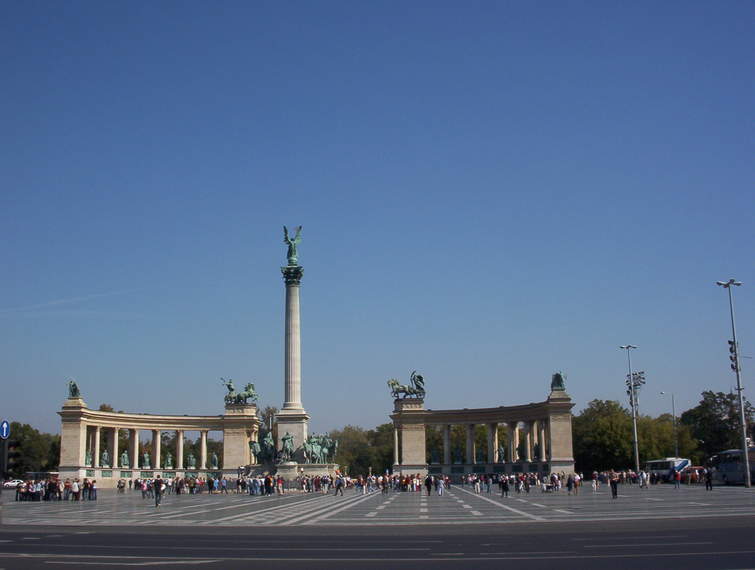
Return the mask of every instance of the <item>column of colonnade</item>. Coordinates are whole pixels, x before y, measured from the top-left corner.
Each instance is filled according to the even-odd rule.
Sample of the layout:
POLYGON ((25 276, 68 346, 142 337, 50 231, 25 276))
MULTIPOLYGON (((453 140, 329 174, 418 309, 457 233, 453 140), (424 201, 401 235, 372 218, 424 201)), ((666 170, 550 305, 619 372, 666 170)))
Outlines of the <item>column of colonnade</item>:
POLYGON ((176 468, 179 470, 183 470, 184 466, 184 449, 184 430, 176 430, 176 468))
POLYGON ((394 465, 398 466, 400 464, 399 441, 399 433, 398 428, 394 426, 394 465))
POLYGON ((208 430, 200 430, 200 462, 199 469, 203 470, 207 469, 207 444, 208 430))
POLYGON ((118 438, 120 429, 118 428, 112 428, 110 434, 110 448, 112 457, 111 461, 111 465, 115 467, 119 466, 120 462, 120 457, 119 442, 118 438))
MULTIPOLYGON (((141 455, 141 441, 138 433, 145 430, 133 428, 107 427, 96 425, 88 425, 86 431, 86 441, 85 450, 91 454, 91 462, 85 462, 87 467, 98 468, 126 468, 135 470, 147 468, 143 463, 141 455), (121 460, 121 454, 124 450, 120 449, 119 435, 120 429, 128 429, 129 439, 127 451, 130 464, 126 467, 121 460), (102 461, 102 454, 106 448, 110 457, 105 465, 102 461)), ((163 470, 163 453, 161 437, 162 429, 151 429, 152 443, 152 454, 150 461, 149 470, 163 470)), ((175 461, 170 470, 183 470, 185 462, 184 456, 185 430, 175 430, 176 437, 175 444, 175 461)), ((201 439, 199 464, 198 469, 207 469, 208 465, 207 445, 209 430, 199 430, 201 439)))
MULTIPOLYGON (((549 422, 545 419, 485 423, 487 446, 486 464, 513 463, 547 463, 548 457, 549 422), (499 438, 498 429, 501 424, 507 431, 508 457, 503 457, 499 450, 499 438)), ((465 464, 470 465, 482 463, 477 458, 475 436, 476 423, 466 424, 441 424, 442 446, 442 463, 446 465, 452 464, 451 431, 453 425, 463 425, 465 429, 465 450, 464 459, 465 464)), ((394 463, 399 464, 398 441, 398 431, 395 429, 395 438, 394 463)))

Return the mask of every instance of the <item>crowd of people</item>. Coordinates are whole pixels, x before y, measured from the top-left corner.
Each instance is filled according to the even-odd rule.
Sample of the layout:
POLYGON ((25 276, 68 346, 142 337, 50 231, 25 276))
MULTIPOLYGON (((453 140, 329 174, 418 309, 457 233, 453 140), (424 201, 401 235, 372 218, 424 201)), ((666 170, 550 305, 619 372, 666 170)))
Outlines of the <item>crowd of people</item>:
POLYGON ((78 501, 97 500, 97 484, 96 480, 85 478, 82 482, 79 478, 62 480, 55 477, 42 480, 31 480, 17 484, 15 491, 15 501, 78 501))
MULTIPOLYGON (((308 493, 343 495, 345 490, 365 494, 379 491, 384 494, 391 491, 436 493, 441 496, 452 484, 452 479, 444 475, 375 475, 351 477, 338 472, 333 475, 303 475, 290 482, 272 475, 251 475, 234 478, 207 478, 184 477, 128 480, 120 479, 116 486, 118 493, 124 493, 128 490, 141 493, 143 499, 155 499, 157 505, 162 494, 218 494, 241 493, 257 496, 281 495, 292 490, 308 493)), ((582 473, 553 473, 549 475, 534 473, 514 474, 471 474, 460 476, 459 483, 463 486, 469 486, 476 493, 492 493, 495 488, 506 498, 512 493, 529 493, 534 489, 543 492, 561 492, 564 488, 568 494, 578 494, 586 479, 582 473)), ((673 482, 677 488, 684 482, 688 485, 705 483, 707 489, 712 489, 712 473, 709 468, 687 469, 684 473, 674 472, 664 476, 642 470, 638 472, 631 470, 593 472, 587 480, 593 492, 597 492, 601 485, 609 485, 613 499, 618 497, 618 485, 639 485, 640 489, 667 481, 673 482)), ((93 479, 64 479, 51 478, 43 480, 31 480, 18 484, 15 490, 15 501, 86 501, 97 500, 97 481, 93 479)))

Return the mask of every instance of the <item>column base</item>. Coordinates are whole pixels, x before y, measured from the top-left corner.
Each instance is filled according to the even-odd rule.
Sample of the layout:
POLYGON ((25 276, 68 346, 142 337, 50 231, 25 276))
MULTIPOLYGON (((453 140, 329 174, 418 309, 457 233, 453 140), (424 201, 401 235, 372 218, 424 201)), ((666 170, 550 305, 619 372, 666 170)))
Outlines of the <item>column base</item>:
POLYGON ((418 474, 423 477, 427 475, 428 471, 428 467, 427 464, 403 464, 401 465, 394 465, 394 474, 405 475, 411 475, 418 474))
POLYGON ((574 472, 574 459, 552 459, 549 466, 552 473, 564 473, 569 474, 574 472))
POLYGON ((308 438, 308 421, 310 417, 305 410, 284 410, 279 411, 275 418, 275 423, 277 427, 277 448, 281 449, 281 438, 287 433, 293 436, 293 444, 294 450, 299 449, 308 438))

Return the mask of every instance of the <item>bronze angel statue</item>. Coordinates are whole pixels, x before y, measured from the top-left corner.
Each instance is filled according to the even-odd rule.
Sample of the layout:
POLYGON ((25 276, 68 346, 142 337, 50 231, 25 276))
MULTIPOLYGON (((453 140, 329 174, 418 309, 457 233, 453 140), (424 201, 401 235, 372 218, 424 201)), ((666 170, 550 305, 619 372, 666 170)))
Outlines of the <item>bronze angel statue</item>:
POLYGON ((301 241, 301 234, 302 226, 298 226, 295 228, 296 232, 294 237, 292 240, 289 236, 288 230, 286 226, 284 226, 284 243, 288 245, 287 255, 288 265, 291 266, 298 266, 297 250, 297 246, 301 241))

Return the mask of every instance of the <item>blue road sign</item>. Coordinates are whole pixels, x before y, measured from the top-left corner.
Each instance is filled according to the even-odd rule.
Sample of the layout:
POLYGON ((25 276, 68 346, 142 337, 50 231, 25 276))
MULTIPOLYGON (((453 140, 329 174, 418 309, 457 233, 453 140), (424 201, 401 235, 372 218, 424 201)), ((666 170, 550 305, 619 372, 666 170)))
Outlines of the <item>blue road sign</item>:
POLYGON ((10 424, 7 420, 3 420, 0 424, 0 438, 5 439, 9 438, 10 432, 10 424))

